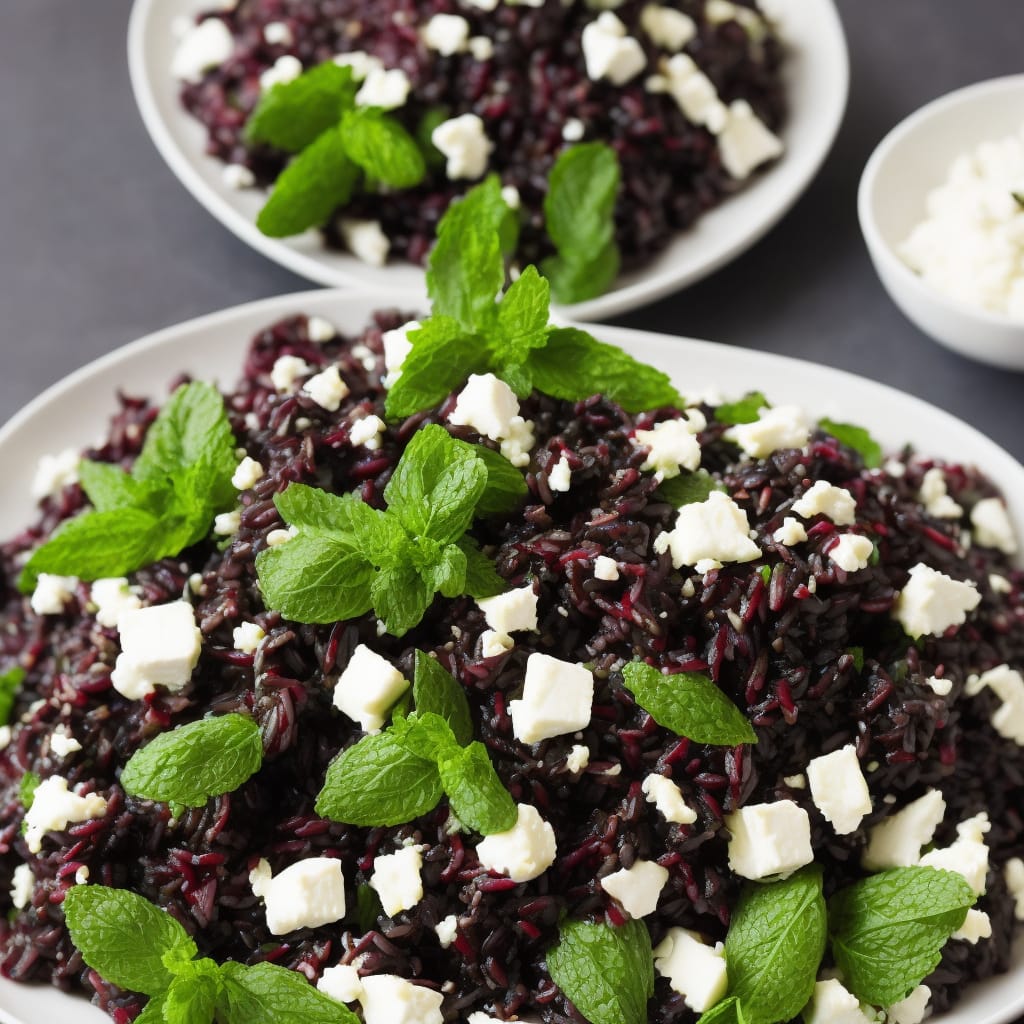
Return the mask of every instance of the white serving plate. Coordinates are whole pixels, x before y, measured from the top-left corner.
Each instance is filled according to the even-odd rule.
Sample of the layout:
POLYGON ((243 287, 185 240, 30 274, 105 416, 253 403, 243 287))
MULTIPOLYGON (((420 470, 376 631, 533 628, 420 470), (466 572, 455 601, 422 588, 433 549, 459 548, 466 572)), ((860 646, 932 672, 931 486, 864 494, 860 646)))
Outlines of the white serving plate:
MULTIPOLYGON (((103 436, 119 390, 163 400, 168 382, 183 371, 230 386, 238 376, 247 345, 257 331, 278 319, 296 313, 319 314, 346 333, 360 330, 375 308, 399 306, 408 311, 417 309, 416 295, 364 290, 358 292, 320 291, 284 296, 244 305, 166 329, 127 346, 71 374, 30 403, 0 430, 0 479, 5 481, 4 500, 0 505, 0 537, 20 530, 33 512, 28 488, 39 456, 72 446, 81 447, 103 436)), ((1004 488, 1018 533, 1024 536, 1024 467, 991 440, 946 412, 890 387, 835 369, 785 357, 653 333, 601 326, 596 334, 672 374, 680 390, 693 394, 717 389, 730 396, 761 388, 774 403, 797 402, 814 414, 866 425, 886 448, 896 449, 908 442, 923 452, 976 464, 1004 488)), ((101 1024, 109 1018, 77 996, 72 998, 49 987, 22 986, 0 979, 0 1020, 5 1024, 101 1024)), ((1024 1012, 1024 940, 1017 944, 1014 971, 974 986, 955 1012, 936 1019, 936 1024, 1008 1024, 1024 1012)))
MULTIPOLYGON (((704 216, 640 272, 623 275, 606 295, 570 307, 573 318, 588 320, 605 318, 636 308, 702 279, 755 244, 790 208, 812 180, 831 147, 845 110, 849 75, 846 43, 834 0, 773 0, 770 7, 791 50, 784 73, 792 111, 783 134, 787 152, 776 165, 755 179, 747 188, 704 216)), ((423 289, 423 270, 405 262, 374 268, 348 254, 326 250, 315 230, 289 240, 269 239, 254 226, 266 196, 261 190, 235 191, 222 182, 223 164, 204 154, 205 130, 178 103, 179 84, 169 73, 176 42, 171 25, 177 18, 217 6, 209 0, 135 0, 129 28, 128 53, 132 85, 144 122, 161 155, 185 187, 219 221, 250 247, 299 275, 321 285, 423 289)))

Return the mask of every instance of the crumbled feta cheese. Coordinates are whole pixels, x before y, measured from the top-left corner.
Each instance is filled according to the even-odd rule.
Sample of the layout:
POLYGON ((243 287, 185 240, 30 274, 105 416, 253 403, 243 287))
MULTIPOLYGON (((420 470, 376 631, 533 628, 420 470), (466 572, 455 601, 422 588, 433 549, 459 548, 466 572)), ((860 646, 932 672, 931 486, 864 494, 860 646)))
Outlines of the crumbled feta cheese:
POLYGON ((807 444, 810 433, 810 425, 802 409, 792 404, 762 409, 757 420, 751 423, 735 425, 727 430, 725 436, 739 445, 744 452, 756 458, 765 458, 778 449, 802 448, 807 444))
POLYGON ((350 430, 350 443, 354 446, 363 446, 372 451, 379 450, 381 446, 381 440, 380 435, 385 432, 386 426, 383 420, 378 415, 369 415, 353 421, 350 430))
POLYGON ((63 725, 59 725, 52 733, 50 739, 50 749, 57 756, 63 758, 82 749, 82 745, 63 725))
POLYGON ((1024 921, 1024 861, 1020 858, 1012 858, 1006 864, 1004 871, 1005 880, 1011 896, 1015 902, 1015 916, 1017 921, 1024 921))
POLYGON ((80 885, 87 884, 90 876, 90 870, 88 866, 84 865, 76 870, 74 878, 75 878, 75 884, 80 885))
POLYGON ((669 92, 686 118, 695 124, 703 126, 716 135, 722 131, 728 119, 728 110, 719 98, 715 86, 688 54, 679 53, 662 62, 662 75, 653 76, 646 84, 650 92, 669 92))
POLYGON ((364 81, 371 72, 384 70, 383 62, 378 58, 363 51, 351 51, 349 52, 335 55, 332 59, 335 64, 342 67, 350 67, 352 71, 352 76, 355 81, 364 81))
POLYGON ((568 460, 565 454, 563 453, 557 463, 548 472, 548 486, 552 491, 564 493, 569 491, 571 484, 571 468, 568 460))
POLYGON ((783 143, 760 119, 746 100, 738 100, 729 105, 727 122, 718 137, 723 167, 736 180, 744 180, 761 165, 780 156, 784 150, 783 143))
MULTIPOLYGON (((355 97, 355 103, 359 106, 370 106, 388 110, 396 109, 405 105, 413 84, 403 69, 387 69, 374 67, 370 69, 355 97)), ((368 259, 356 253, 367 262, 374 263, 376 259, 368 259)), ((375 252, 380 245, 379 240, 375 240, 375 252)), ((385 252, 385 257, 390 246, 389 242, 385 252)), ((349 242, 350 247, 355 252, 355 247, 349 242)))
POLYGON ((401 912, 412 908, 422 900, 424 893, 421 875, 422 865, 422 848, 414 845, 404 847, 393 854, 377 856, 374 862, 374 870, 369 885, 379 894, 384 912, 392 917, 401 912))
POLYGON ((931 993, 930 987, 923 985, 919 985, 903 1000, 887 1008, 886 1013, 887 1024, 920 1024, 924 1020, 931 993))
POLYGON ((868 844, 862 855, 862 865, 870 871, 881 871, 889 868, 913 866, 919 862, 922 847, 931 842, 936 829, 943 819, 946 805, 942 794, 937 790, 929 790, 926 794, 871 828, 868 844))
POLYGON ((273 876, 268 863, 263 859, 249 875, 253 893, 264 900, 267 929, 274 935, 284 935, 301 928, 314 928, 341 920, 346 912, 345 883, 341 861, 335 858, 315 857, 300 861, 273 876))
POLYGON ((855 745, 851 744, 829 754, 813 758, 807 766, 807 776, 813 801, 838 835, 846 835, 856 830, 864 816, 872 811, 871 797, 858 759, 855 745))
POLYGON ((30 865, 25 862, 17 866, 13 873, 10 895, 13 906, 19 910, 24 909, 31 901, 35 886, 35 877, 30 865))
POLYGON ((947 848, 931 850, 920 859, 920 865, 951 871, 962 876, 978 896, 985 892, 989 861, 989 850, 983 838, 991 828, 987 813, 982 813, 957 825, 958 839, 947 848))
POLYGON ((337 411, 343 400, 349 395, 350 390, 346 382, 342 379, 337 365, 332 365, 308 379, 303 387, 303 391, 311 397, 316 403, 329 412, 337 411))
POLYGON ((725 562, 746 562, 759 556, 761 552, 757 544, 749 536, 750 528, 746 513, 727 495, 714 490, 705 501, 687 504, 680 509, 673 530, 661 533, 654 541, 654 549, 658 554, 670 551, 674 567, 695 566, 699 572, 719 567, 725 562))
POLYGON ((267 535, 266 540, 269 547, 275 547, 287 542, 299 533, 295 526, 290 526, 286 529, 277 529, 270 531, 267 535))
POLYGON ((671 928, 664 939, 653 951, 656 969, 659 975, 667 978, 672 989, 683 996, 685 1004, 696 1012, 701 1013, 713 1006, 724 997, 728 988, 728 976, 723 944, 719 943, 714 946, 708 945, 698 933, 681 928, 671 928))
POLYGON ((37 786, 31 805, 24 817, 26 828, 25 837, 29 852, 40 853, 42 836, 48 831, 63 831, 71 824, 101 817, 107 812, 107 800, 95 793, 81 795, 68 790, 68 780, 60 776, 50 776, 37 786))
POLYGON ((343 239, 349 251, 361 261, 373 266, 384 266, 390 250, 390 241, 377 220, 364 219, 342 218, 339 225, 343 239))
POLYGON ((244 653, 253 654, 266 635, 263 629, 255 622, 244 622, 233 629, 233 643, 236 650, 244 653))
POLYGON ((485 62, 491 60, 494 54, 494 45, 491 39, 485 36, 474 36, 469 39, 467 45, 468 51, 474 59, 480 62, 485 62))
POLYGON ((353 1003, 363 996, 363 985, 356 966, 350 964, 338 965, 325 969, 317 983, 317 989, 329 997, 343 1003, 353 1003))
POLYGON ((337 336, 337 329, 331 322, 320 316, 313 315, 308 317, 307 324, 307 335, 310 341, 317 344, 321 344, 331 340, 337 336))
POLYGON ((520 741, 529 744, 582 729, 591 721, 594 685, 593 675, 588 668, 539 653, 532 653, 527 661, 522 698, 510 701, 508 707, 512 718, 514 735, 520 741))
POLYGON ((466 113, 444 121, 435 127, 431 134, 432 144, 447 158, 446 169, 447 177, 451 180, 467 179, 471 180, 481 178, 486 171, 494 145, 487 136, 482 119, 477 114, 466 113))
POLYGON ((964 941, 975 946, 981 939, 986 939, 992 937, 992 924, 988 913, 972 908, 967 911, 967 915, 963 926, 950 937, 955 940, 964 941))
POLYGON ((808 785, 807 775, 800 773, 795 775, 783 777, 783 782, 789 787, 793 789, 806 789, 808 785))
POLYGON ((270 45, 274 45, 291 46, 294 41, 294 36, 288 24, 284 22, 270 22, 265 25, 263 31, 264 40, 270 45))
POLYGON ((974 540, 982 546, 995 548, 1007 554, 1017 553, 1018 545, 1014 530, 1005 506, 999 498, 992 497, 980 500, 971 510, 970 518, 974 531, 974 540))
POLYGON ((33 593, 30 600, 31 609, 38 615, 51 615, 62 614, 66 603, 74 598, 74 589, 78 584, 78 579, 74 577, 68 577, 45 573, 40 573, 33 593))
POLYGON ((363 979, 363 993, 360 997, 365 1024, 443 1024, 444 1020, 441 1009, 444 998, 442 993, 416 984, 394 975, 373 975, 363 979))
POLYGON ((489 626, 498 633, 507 634, 519 631, 537 631, 538 626, 537 611, 537 595, 533 592, 532 584, 489 598, 479 600, 478 604, 489 626))
POLYGON ((175 78, 192 83, 199 82, 206 71, 227 61, 234 53, 234 37, 226 24, 221 18, 209 18, 198 24, 191 26, 179 41, 172 60, 171 73, 175 78))
POLYGON ((697 26, 692 18, 678 10, 657 4, 650 3, 645 5, 641 12, 641 25, 644 31, 658 47, 673 53, 678 52, 697 35, 697 26))
POLYGON ((435 926, 435 931, 442 948, 447 949, 451 946, 457 936, 458 924, 458 918, 454 913, 446 917, 435 926))
POLYGON ((963 513, 962 507, 953 500, 948 494, 946 478, 943 470, 937 467, 933 467, 925 472, 918 493, 918 499, 924 506, 927 513, 933 517, 940 518, 959 519, 963 513))
POLYGON ((967 613, 975 609, 982 598, 974 583, 956 580, 922 563, 918 563, 910 571, 910 578, 894 605, 893 614, 908 635, 914 638, 924 635, 943 635, 950 626, 959 626, 965 622, 967 613))
POLYGON ((697 815, 694 809, 687 804, 679 787, 674 781, 661 775, 651 773, 642 782, 642 791, 648 802, 652 803, 668 822, 688 825, 697 821, 697 815))
POLYGON ((566 758, 566 767, 568 771, 574 774, 578 774, 584 771, 589 764, 590 752, 587 746, 580 744, 574 744, 566 758))
POLYGON ((36 500, 58 496, 66 486, 78 482, 78 468, 82 458, 77 450, 70 448, 52 455, 46 454, 41 457, 36 468, 31 486, 31 495, 36 500))
POLYGON ((664 479, 676 478, 682 469, 695 470, 700 466, 701 450, 693 428, 694 424, 683 419, 661 421, 651 430, 639 430, 635 432, 634 440, 636 444, 649 449, 647 458, 640 468, 645 471, 655 470, 664 479))
POLYGON ((867 567, 874 549, 874 545, 870 539, 864 536, 847 533, 839 536, 838 541, 830 548, 828 553, 831 560, 841 569, 847 572, 856 572, 867 567))
POLYGON ((773 539, 777 542, 790 547, 806 541, 808 536, 805 528, 799 520, 790 516, 785 516, 782 526, 773 533, 773 539))
POLYGON ((492 630, 485 630, 480 637, 481 655, 485 658, 490 658, 502 656, 514 648, 514 642, 509 635, 492 630))
POLYGON ((518 189, 512 185, 504 185, 501 189, 501 195, 503 200, 511 210, 518 210, 521 205, 521 197, 518 189))
POLYGON ((856 502, 850 491, 831 484, 826 481, 818 480, 792 505, 792 511, 808 520, 821 513, 837 525, 853 525, 856 517, 856 502))
POLYGON ((1009 580, 999 574, 993 573, 989 575, 989 584, 994 593, 1007 594, 1012 592, 1013 587, 1009 580))
POLYGON ((440 13, 432 16, 422 29, 421 38, 428 49, 434 50, 443 56, 451 56, 467 49, 470 32, 470 25, 466 19, 458 15, 440 13))
POLYGON ((532 805, 519 804, 516 824, 509 830, 487 836, 476 846, 479 863, 487 870, 505 874, 518 883, 530 881, 538 877, 554 863, 557 850, 554 832, 550 824, 544 820, 532 805))
POLYGON ((500 440, 500 452, 512 465, 522 469, 530 463, 530 452, 535 443, 534 426, 533 421, 525 421, 522 417, 517 415, 510 421, 508 437, 500 440))
POLYGON ((356 647, 349 662, 335 686, 333 702, 336 707, 350 718, 358 722, 367 733, 374 733, 380 730, 390 709, 408 688, 410 684, 392 664, 363 644, 356 647))
POLYGON ((945 678, 940 678, 932 676, 925 680, 925 684, 931 688, 938 696, 946 696, 951 692, 953 685, 952 680, 945 678))
POLYGON ((12 729, 10 725, 0 726, 0 750, 6 749, 10 744, 12 737, 12 729))
POLYGON ((787 876, 799 868, 814 861, 810 838, 810 821, 807 812, 793 801, 783 800, 768 804, 748 805, 726 817, 726 825, 732 835, 729 844, 729 863, 734 872, 746 878, 754 880, 777 875, 787 876))
POLYGON ((652 913, 656 910, 660 894, 669 877, 669 871, 655 862, 637 859, 631 868, 619 870, 600 880, 601 887, 622 905, 623 909, 633 918, 638 920, 652 913))
POLYGON ((129 699, 140 699, 154 692, 156 685, 173 692, 181 691, 188 683, 199 659, 202 646, 202 634, 195 622, 195 611, 186 600, 126 611, 119 616, 118 625, 121 647, 111 678, 114 688, 129 699))
POLYGON ((412 332, 420 329, 421 325, 418 321, 413 320, 397 328, 383 333, 382 339, 385 367, 387 374, 383 381, 385 388, 393 385, 400 375, 401 367, 413 346, 408 336, 412 332))
POLYGON ((614 559, 604 555, 599 555, 594 562, 594 576, 598 579, 606 581, 615 581, 620 578, 620 574, 617 563, 614 559))
POLYGON ((301 61, 293 55, 281 55, 271 67, 262 72, 259 79, 261 89, 264 93, 268 92, 278 85, 287 84, 300 77, 304 70, 301 61))
POLYGON ((843 986, 841 982, 834 978, 816 983, 811 1001, 803 1016, 804 1024, 873 1024, 875 1017, 864 1012, 858 999, 843 986))
POLYGON ((1001 736, 1024 746, 1024 678, 1019 671, 1011 669, 1008 665, 1003 664, 980 675, 969 677, 966 691, 969 696, 974 696, 986 686, 990 687, 1003 702, 991 717, 992 725, 1001 736))
POLYGON ((283 355, 276 360, 271 370, 271 383, 277 392, 288 392, 293 390, 298 379, 311 373, 312 367, 301 358, 291 355, 283 355))
POLYGON ((640 43, 627 33, 625 25, 616 15, 606 10, 595 20, 585 26, 582 32, 581 42, 588 77, 595 81, 605 78, 615 85, 623 85, 641 72, 646 65, 646 57, 640 43))
POLYGON ((236 468, 232 477, 232 485, 237 489, 242 491, 252 488, 266 473, 261 463, 247 455, 241 461, 236 468))
POLYGON ((564 123, 562 129, 562 137, 565 141, 572 142, 579 142, 584 138, 585 132, 585 125, 581 119, 573 117, 567 119, 564 123))
POLYGON ((447 420, 454 425, 469 426, 482 435, 496 441, 509 436, 512 418, 519 414, 519 403, 513 391, 493 374, 489 373, 483 375, 471 374, 447 420))
POLYGON ((230 536, 236 533, 240 530, 241 522, 241 510, 234 510, 229 512, 219 514, 215 516, 213 530, 214 533, 221 536, 230 536))

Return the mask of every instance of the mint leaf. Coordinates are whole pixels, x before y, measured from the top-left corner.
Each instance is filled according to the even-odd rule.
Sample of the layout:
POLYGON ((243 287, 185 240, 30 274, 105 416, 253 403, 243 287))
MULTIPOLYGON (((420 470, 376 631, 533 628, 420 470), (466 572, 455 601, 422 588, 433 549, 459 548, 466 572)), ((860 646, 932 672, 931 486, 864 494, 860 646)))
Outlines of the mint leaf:
POLYGON ((407 823, 434 809, 443 795, 440 779, 435 763, 411 753, 390 730, 380 734, 367 736, 343 752, 328 768, 324 786, 316 801, 316 813, 328 819, 356 826, 392 826, 407 823))
POLYGON ((363 883, 357 887, 357 901, 356 920, 360 933, 364 934, 376 927, 379 918, 383 911, 380 897, 370 885, 363 883))
POLYGON ((977 897, 961 875, 927 866, 891 869, 864 879, 832 896, 828 908, 833 954, 847 986, 860 1000, 885 1007, 905 998, 940 962, 942 949, 949 937, 964 924, 968 910, 977 897))
POLYGON ((454 813, 469 828, 484 835, 505 832, 515 826, 518 812, 515 802, 497 774, 484 745, 478 741, 439 760, 439 770, 442 784, 454 813))
POLYGON ((482 445, 472 447, 474 456, 484 463, 487 472, 486 487, 476 506, 476 514, 480 519, 500 514, 507 514, 520 505, 528 493, 528 487, 522 473, 517 469, 499 452, 482 445))
POLYGON ((222 993, 217 1003, 217 1012, 227 1024, 359 1024, 359 1018, 344 1005, 319 992, 298 972, 266 963, 249 966, 229 961, 221 966, 222 993))
POLYGON ((506 292, 498 308, 494 330, 500 342, 503 357, 509 364, 516 365, 525 362, 531 349, 543 347, 547 341, 547 329, 549 317, 550 289, 548 281, 541 277, 535 267, 527 266, 506 292))
POLYGON ((547 231, 557 251, 557 256, 547 259, 543 265, 544 274, 551 279, 554 296, 558 302, 570 304, 605 292, 617 273, 619 260, 614 240, 614 208, 620 181, 620 170, 617 156, 612 148, 604 143, 595 142, 573 146, 561 153, 551 172, 544 208, 547 231))
POLYGON ((414 655, 413 699, 418 712, 436 714, 447 722, 458 744, 465 745, 472 741, 474 730, 469 703, 464 689, 460 683, 431 656, 417 649, 414 655))
POLYGON ((307 70, 292 82, 279 83, 263 96, 247 122, 245 130, 246 140, 251 143, 262 143, 294 153, 310 145, 324 132, 338 125, 343 112, 352 106, 356 90, 351 67, 337 65, 331 60, 307 70))
POLYGON ((728 997, 704 1013, 699 1019, 697 1024, 747 1024, 747 1018, 744 1014, 740 1002, 734 997, 728 997))
POLYGON ((746 717, 709 677, 692 671, 664 676, 658 669, 639 661, 633 661, 622 668, 624 684, 633 695, 638 705, 650 714, 658 724, 701 744, 729 746, 757 742, 757 735, 746 717))
POLYGON ((277 179, 272 194, 258 215, 256 227, 268 237, 285 237, 300 234, 308 229, 325 225, 334 212, 349 201, 360 172, 348 155, 339 129, 333 128, 326 131, 292 160, 277 179))
POLYGON ((166 1019, 164 1015, 165 996, 151 996, 141 1013, 135 1019, 134 1024, 166 1024, 166 1019))
POLYGON ((0 726, 8 724, 13 710, 18 690, 25 678, 27 672, 19 666, 15 666, 0 675, 0 726))
POLYGON ((34 800, 35 792, 42 780, 38 774, 32 771, 26 771, 22 777, 19 786, 19 799, 26 811, 30 809, 34 800))
POLYGON ((413 187, 421 182, 426 172, 424 157, 415 140, 394 117, 384 114, 379 109, 362 107, 346 111, 341 121, 341 137, 344 149, 350 159, 371 177, 391 187, 401 189, 413 187))
POLYGON ((395 738, 410 752, 436 764, 445 758, 457 753, 461 749, 451 728, 443 717, 435 713, 416 711, 403 720, 395 721, 391 730, 395 738))
POLYGON ((451 111, 445 107, 432 107, 423 114, 416 127, 416 139, 427 164, 432 167, 442 167, 446 161, 446 157, 434 145, 432 139, 433 132, 438 126, 451 117, 451 111))
POLYGON ((593 1024, 647 1024, 647 1003, 654 993, 653 955, 648 931, 643 922, 632 920, 621 927, 614 928, 602 923, 567 921, 561 926, 558 944, 547 953, 548 970, 553 980, 581 1014, 593 1024))
POLYGON ((132 506, 158 513, 161 505, 167 498, 168 487, 154 481, 140 482, 116 465, 84 460, 79 464, 79 477, 80 483, 90 502, 98 512, 114 511, 123 507, 132 506))
POLYGON ((263 749, 259 727, 252 719, 240 714, 228 714, 218 717, 204 719, 161 734, 134 754, 123 769, 120 782, 128 794, 139 798, 194 807, 204 807, 209 798, 232 792, 249 779, 262 765, 263 749))
POLYGON ((749 884, 745 886, 733 914, 725 945, 730 984, 729 995, 737 997, 750 1024, 774 1024, 796 1017, 810 999, 825 946, 826 934, 826 908, 822 893, 822 869, 812 865, 784 880, 768 884, 749 884))
POLYGON ((865 466, 869 468, 878 468, 882 463, 883 452, 880 445, 865 428, 859 426, 837 422, 827 419, 822 419, 819 423, 819 427, 837 440, 843 445, 856 451, 861 455, 865 466))
POLYGON ((728 425, 737 425, 755 422, 759 417, 760 410, 769 405, 765 396, 759 391, 749 392, 744 398, 735 402, 719 405, 714 412, 715 419, 720 423, 728 425))
POLYGON ((163 1017, 166 1024, 212 1024, 217 1003, 222 987, 218 965, 209 958, 197 961, 189 961, 182 964, 180 971, 172 980, 168 989, 162 998, 163 1017))
POLYGON ((679 476, 662 481, 658 484, 657 495, 677 508, 690 503, 705 501, 712 491, 724 489, 707 471, 701 469, 694 472, 682 472, 679 476))
POLYGON ((484 554, 470 537, 464 537, 457 543, 467 558, 465 592, 476 599, 492 597, 504 592, 507 588, 507 582, 498 574, 493 560, 484 554))
POLYGON ((73 944, 81 953, 86 963, 109 983, 128 990, 157 997, 167 991, 172 978, 163 961, 165 955, 172 952, 180 958, 190 959, 197 954, 197 948, 182 926, 169 914, 133 892, 90 884, 74 886, 66 892, 63 903, 66 922, 73 944))
POLYGON ((599 341, 578 328, 555 328, 550 331, 546 348, 533 350, 526 365, 533 374, 534 387, 556 398, 575 401, 601 393, 630 413, 681 404, 681 398, 666 374, 637 361, 617 347, 599 341))
POLYGON ((414 566, 407 565, 394 568, 382 569, 374 576, 370 590, 373 607, 378 617, 383 621, 388 632, 394 636, 402 636, 421 621, 424 615, 433 602, 435 591, 434 587, 428 584, 414 566))

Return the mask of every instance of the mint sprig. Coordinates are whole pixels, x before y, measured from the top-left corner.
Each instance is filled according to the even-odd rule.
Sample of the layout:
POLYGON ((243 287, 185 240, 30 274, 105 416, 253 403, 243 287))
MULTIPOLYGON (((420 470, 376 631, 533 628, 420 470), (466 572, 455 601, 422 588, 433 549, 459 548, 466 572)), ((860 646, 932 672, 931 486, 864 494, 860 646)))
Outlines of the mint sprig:
POLYGON ((438 593, 450 598, 468 593, 475 597, 493 596, 505 588, 492 563, 465 533, 481 505, 489 509, 503 505, 513 488, 504 469, 495 474, 499 493, 485 500, 491 475, 490 463, 477 455, 478 448, 452 438, 442 426, 432 425, 419 430, 410 441, 384 492, 387 510, 376 510, 353 495, 338 496, 296 483, 274 498, 283 519, 300 532, 286 544, 263 550, 256 559, 257 573, 267 606, 298 622, 325 623, 356 617, 373 608, 390 633, 400 637, 419 622, 438 593))
POLYGON ((426 172, 424 157, 414 138, 392 117, 375 108, 359 108, 344 112, 341 123, 340 132, 344 148, 349 157, 367 176, 393 188, 409 188, 419 184, 426 172))
POLYGON ((678 508, 687 504, 705 501, 713 491, 724 489, 705 469, 692 472, 682 472, 679 476, 661 481, 656 492, 657 496, 678 508))
POLYGON ((654 994, 653 957, 649 933, 643 922, 632 920, 620 927, 581 921, 567 921, 561 926, 558 944, 547 953, 547 966, 553 980, 581 1014, 594 1024, 647 1024, 647 1002, 654 994))
POLYGON ((568 304, 592 298, 605 292, 618 273, 620 262, 619 252, 614 239, 614 208, 620 182, 620 168, 615 151, 605 143, 593 142, 570 147, 560 155, 551 172, 544 207, 547 232, 555 246, 558 255, 546 259, 541 266, 545 275, 550 280, 553 294, 559 303, 568 304))
POLYGON ((862 456, 865 466, 869 468, 878 468, 882 463, 883 451, 881 446, 865 428, 856 425, 837 422, 826 418, 819 422, 820 429, 831 435, 843 445, 856 451, 862 456))
POLYGON ((143 448, 130 474, 113 465, 85 462, 80 467, 80 481, 94 508, 66 521, 49 540, 33 552, 18 581, 23 593, 32 590, 41 572, 78 577, 86 580, 122 576, 157 560, 177 554, 206 537, 216 514, 231 508, 237 499, 231 480, 236 464, 234 440, 220 394, 210 383, 194 382, 178 387, 149 428, 143 448))
POLYGON ((8 725, 14 706, 18 690, 25 678, 26 674, 25 670, 19 666, 15 666, 0 675, 0 726, 8 725))
POLYGON ((263 749, 260 730, 255 721, 244 715, 234 713, 198 721, 161 734, 133 755, 123 769, 120 781, 126 793, 135 797, 188 807, 203 807, 210 798, 234 791, 258 771, 262 763, 263 749))
POLYGON ((221 967, 223 994, 218 1003, 218 1010, 229 1024, 359 1024, 356 1015, 341 1003, 322 994, 297 972, 267 963, 250 966, 229 962, 221 967))
POLYGON ((715 419, 720 423, 728 425, 739 425, 755 422, 759 417, 760 410, 769 404, 764 394, 758 391, 753 391, 737 401, 722 404, 716 407, 714 413, 715 419))
POLYGON ((474 729, 468 700, 461 684, 433 658, 424 652, 417 650, 414 657, 413 697, 416 709, 422 714, 431 713, 438 715, 448 724, 458 744, 464 746, 472 741, 474 729))
POLYGON ((19 799, 26 811, 31 809, 35 794, 42 781, 39 775, 30 770, 24 773, 19 784, 19 799))
POLYGON ((750 722, 709 677, 701 673, 689 672, 665 675, 652 666, 640 661, 635 661, 623 666, 623 681, 639 706, 649 713, 658 724, 698 743, 728 746, 757 743, 757 736, 750 722))
POLYGON ((731 996, 717 1004, 703 1014, 698 1020, 698 1024, 749 1024, 749 1020, 744 1013, 742 1006, 736 996, 731 996))

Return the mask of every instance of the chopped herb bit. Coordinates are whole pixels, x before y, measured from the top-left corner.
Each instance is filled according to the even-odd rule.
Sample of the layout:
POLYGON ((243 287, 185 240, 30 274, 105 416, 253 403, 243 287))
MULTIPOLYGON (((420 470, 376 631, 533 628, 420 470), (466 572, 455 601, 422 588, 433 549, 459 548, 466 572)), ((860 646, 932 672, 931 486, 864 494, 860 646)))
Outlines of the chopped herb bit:
POLYGON ((832 436, 843 445, 856 451, 862 456, 865 465, 869 468, 878 468, 882 463, 883 452, 881 446, 866 429, 855 425, 836 422, 828 419, 822 419, 819 424, 820 428, 832 436))
POLYGON ((658 486, 656 494, 677 508, 687 504, 705 501, 714 490, 725 490, 706 470, 697 470, 693 472, 683 472, 674 478, 663 480, 658 486))
POLYGON ((19 787, 19 798, 26 811, 31 808, 37 788, 41 785, 41 779, 39 775, 32 771, 26 771, 22 777, 19 787))
POLYGON ((725 403, 716 407, 714 413, 715 418, 720 423, 732 426, 756 422, 759 417, 760 410, 770 405, 763 393, 756 391, 747 394, 744 398, 732 403, 725 403))
POLYGON ((19 666, 15 666, 0 675, 0 726, 8 724, 13 710, 18 690, 24 680, 26 673, 24 669, 19 666))

